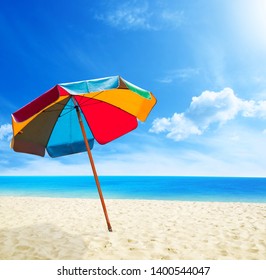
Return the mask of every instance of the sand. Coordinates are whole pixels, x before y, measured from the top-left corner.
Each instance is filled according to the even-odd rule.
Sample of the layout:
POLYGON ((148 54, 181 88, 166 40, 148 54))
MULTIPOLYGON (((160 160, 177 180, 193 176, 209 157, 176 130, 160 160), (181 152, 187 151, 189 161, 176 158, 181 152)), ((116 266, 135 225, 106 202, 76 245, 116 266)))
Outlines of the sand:
POLYGON ((189 202, 134 200, 105 200, 114 232, 108 232, 99 200, 64 198, 0 197, 0 259, 13 259, 20 260, 24 259, 61 260, 65 259, 76 260, 87 259, 100 260, 162 260, 174 259, 189 260, 238 260, 243 259, 247 260, 256 259, 266 260, 266 204, 243 203, 189 202))

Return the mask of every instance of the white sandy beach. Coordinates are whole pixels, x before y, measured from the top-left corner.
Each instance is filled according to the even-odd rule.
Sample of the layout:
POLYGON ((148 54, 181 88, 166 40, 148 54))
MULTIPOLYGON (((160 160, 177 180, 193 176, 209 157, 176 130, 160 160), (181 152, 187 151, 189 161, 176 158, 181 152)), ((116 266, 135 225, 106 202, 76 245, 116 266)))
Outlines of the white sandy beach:
POLYGON ((133 259, 139 260, 182 259, 192 260, 196 259, 227 259, 231 260, 250 259, 257 259, 266 260, 266 204, 244 203, 188 202, 134 200, 105 200, 114 232, 108 232, 99 200, 81 199, 41 198, 19 197, 0 197, 0 259, 82 259, 107 260, 114 259, 118 260, 133 259))

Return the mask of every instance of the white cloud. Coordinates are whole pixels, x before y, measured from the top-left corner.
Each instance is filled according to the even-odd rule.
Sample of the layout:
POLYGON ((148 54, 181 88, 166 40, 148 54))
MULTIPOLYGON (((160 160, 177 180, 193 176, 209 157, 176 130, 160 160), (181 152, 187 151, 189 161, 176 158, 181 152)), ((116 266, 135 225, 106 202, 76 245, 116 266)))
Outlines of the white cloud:
POLYGON ((201 129, 205 130, 211 124, 216 122, 221 124, 225 122, 234 118, 238 112, 240 108, 240 98, 236 97, 232 89, 226 88, 219 92, 208 91, 204 91, 200 96, 194 97, 193 96, 192 101, 188 110, 186 113, 187 117, 193 120, 201 129))
POLYGON ((168 132, 166 136, 168 137, 166 138, 174 139, 175 141, 179 141, 185 139, 191 135, 198 135, 202 134, 201 130, 188 118, 185 117, 184 113, 179 114, 175 113, 174 114, 171 118, 158 118, 153 121, 153 125, 150 131, 155 133, 168 132))
POLYGON ((146 139, 149 144, 138 150, 134 145, 130 147, 131 152, 110 155, 106 154, 103 158, 97 158, 97 166, 99 174, 146 175, 203 176, 265 176, 266 164, 265 159, 266 155, 265 142, 265 135, 261 134, 257 134, 253 128, 246 128, 232 123, 221 127, 217 134, 203 135, 201 141, 195 141, 193 146, 185 143, 179 143, 179 145, 168 145, 158 137, 154 137, 154 142, 150 139, 146 139))
POLYGON ((176 70, 169 71, 165 77, 158 79, 159 82, 164 83, 171 83, 175 81, 176 80, 182 81, 186 81, 192 77, 193 77, 199 74, 200 70, 196 68, 191 68, 187 67, 189 68, 176 69, 176 70))
MULTIPOLYGON (((152 134, 148 134, 142 135, 142 145, 139 144, 140 135, 135 135, 136 140, 128 144, 127 141, 118 141, 105 146, 98 145, 92 150, 97 171, 99 176, 106 175, 149 175, 200 176, 265 176, 266 164, 265 159, 266 155, 265 144, 265 135, 256 133, 252 128, 240 127, 231 123, 230 125, 222 126, 216 135, 212 134, 207 136, 203 134, 201 141, 195 141, 193 146, 185 143, 179 143, 179 145, 166 145, 164 141, 152 134)), ((1 161, 0 175, 8 175, 12 176, 17 175, 60 175, 64 176, 69 175, 79 175, 92 176, 90 164, 86 153, 83 153, 55 159, 47 157, 43 158, 14 152, 10 150, 5 152, 6 156, 1 161)), ((164 125, 168 126, 172 122, 187 122, 182 117, 178 116, 173 120, 166 120, 164 125)))
POLYGON ((172 139, 175 141, 181 141, 193 135, 200 135, 210 128, 211 125, 216 124, 220 126, 237 117, 238 115, 247 118, 266 118, 266 101, 243 100, 236 96, 233 90, 229 88, 226 88, 219 92, 205 91, 199 96, 193 97, 190 105, 187 111, 182 113, 175 113, 171 118, 158 118, 154 120, 150 132, 157 133, 165 132, 167 137, 172 139))
POLYGON ((266 118, 266 100, 258 101, 251 100, 249 101, 242 101, 242 115, 245 117, 251 117, 266 118))
POLYGON ((11 139, 12 135, 12 125, 10 124, 2 124, 4 125, 0 125, 0 140, 7 140, 9 141, 11 139))
POLYGON ((102 15, 97 17, 98 19, 107 21, 111 26, 118 27, 122 29, 152 29, 152 27, 149 22, 149 21, 151 14, 148 13, 148 5, 144 3, 140 6, 131 5, 131 2, 127 2, 120 6, 114 11, 109 12, 107 15, 102 15))
POLYGON ((162 21, 170 27, 175 28, 175 27, 179 27, 184 21, 184 11, 174 10, 162 10, 160 16, 162 21))
POLYGON ((5 170, 4 166, 1 167, 0 175, 11 176, 29 176, 52 175, 50 176, 57 175, 67 176, 76 175, 92 175, 89 165, 89 160, 87 165, 82 163, 78 162, 71 164, 66 164, 56 159, 45 158, 35 157, 25 159, 25 154, 24 157, 21 153, 21 161, 24 163, 21 165, 7 166, 5 170))
MULTIPOLYGON (((127 152, 119 153, 119 150, 114 153, 105 152, 100 155, 96 152, 94 154, 96 168, 99 176, 108 175, 142 175, 197 176, 265 176, 266 164, 265 160, 266 154, 266 150, 260 148, 265 146, 265 135, 253 135, 252 131, 248 131, 241 129, 231 129, 223 126, 219 133, 218 137, 214 136, 208 137, 203 136, 204 140, 198 150, 196 146, 183 148, 181 144, 168 146, 155 137, 156 143, 149 141, 149 145, 141 147, 136 143, 127 148, 127 152)), ((89 161, 85 153, 59 159, 43 158, 31 156, 24 156, 20 155, 22 162, 16 166, 7 166, 3 163, 0 170, 0 175, 60 175, 64 176, 71 175, 79 175, 92 176, 92 173, 89 161)))
POLYGON ((177 28, 183 23, 184 19, 184 11, 164 9, 149 6, 152 5, 145 1, 129 1, 121 4, 117 6, 103 14, 97 14, 96 19, 103 21, 113 27, 124 30, 160 30, 164 28, 177 28))

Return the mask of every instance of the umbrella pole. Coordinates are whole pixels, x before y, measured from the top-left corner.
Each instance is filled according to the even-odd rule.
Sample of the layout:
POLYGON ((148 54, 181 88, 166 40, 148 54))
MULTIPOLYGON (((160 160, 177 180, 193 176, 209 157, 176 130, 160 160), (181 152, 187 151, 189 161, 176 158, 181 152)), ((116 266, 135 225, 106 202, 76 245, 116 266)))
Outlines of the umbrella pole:
POLYGON ((105 217, 107 225, 109 231, 112 232, 112 229, 110 221, 108 216, 107 209, 105 204, 104 199, 100 185, 100 184, 95 166, 91 151, 87 138, 85 130, 81 116, 80 111, 78 106, 77 105, 75 106, 78 117, 79 122, 83 136, 87 151, 88 155, 91 165, 93 173, 97 187, 103 210, 105 217))

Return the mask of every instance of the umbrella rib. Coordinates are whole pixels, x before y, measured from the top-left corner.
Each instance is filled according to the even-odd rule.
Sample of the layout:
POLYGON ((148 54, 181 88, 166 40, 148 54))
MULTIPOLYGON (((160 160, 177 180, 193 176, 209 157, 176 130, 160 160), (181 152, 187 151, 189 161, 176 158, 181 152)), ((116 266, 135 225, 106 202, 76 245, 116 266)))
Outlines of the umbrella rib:
MULTIPOLYGON (((79 102, 79 106, 89 106, 94 105, 103 101, 98 100, 95 100, 94 98, 87 96, 85 98, 85 94, 81 95, 78 96, 82 97, 81 102, 79 102), (92 103, 88 103, 92 100, 95 101, 92 103)), ((61 105, 66 109, 70 109, 67 111, 65 110, 64 114, 61 114, 57 117, 62 117, 72 112, 75 108, 74 104, 72 105, 66 104, 59 102, 56 104, 61 105)), ((43 110, 43 113, 47 113, 59 111, 63 112, 62 109, 57 109, 51 110, 53 109, 46 109, 48 110, 43 110)), ((99 95, 104 91, 100 91, 98 94, 94 95, 94 97, 99 95)))
POLYGON ((62 117, 68 114, 74 110, 75 110, 75 107, 71 107, 73 108, 69 108, 69 110, 63 114, 60 114, 59 117, 62 117))
POLYGON ((79 106, 87 106, 94 105, 94 104, 102 102, 102 101, 94 99, 95 95, 96 96, 100 95, 103 91, 99 92, 98 94, 94 95, 94 96, 93 98, 88 96, 85 97, 85 94, 81 95, 78 96, 82 97, 82 100, 84 100, 79 103, 79 106), (88 103, 90 101, 93 100, 96 102, 92 104, 85 104, 88 103))
MULTIPOLYGON (((45 109, 41 112, 46 113, 61 111, 62 110, 61 108, 59 109, 45 109)), ((58 105, 62 105, 63 108, 75 109, 74 108, 74 106, 72 106, 59 102, 55 104, 58 105)))
MULTIPOLYGON (((75 109, 74 105, 69 105, 68 103, 66 104, 59 102, 56 104, 61 105, 62 105, 63 109, 64 108, 69 110, 63 114, 60 114, 59 117, 61 117, 69 113, 75 109)), ((60 112, 59 111, 63 112, 62 108, 58 109, 53 109, 53 110, 51 109, 43 110, 43 113, 60 112)))

